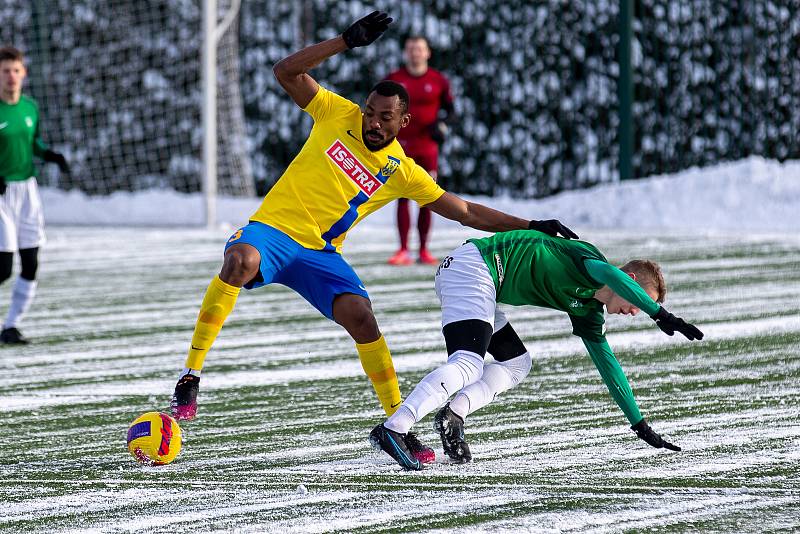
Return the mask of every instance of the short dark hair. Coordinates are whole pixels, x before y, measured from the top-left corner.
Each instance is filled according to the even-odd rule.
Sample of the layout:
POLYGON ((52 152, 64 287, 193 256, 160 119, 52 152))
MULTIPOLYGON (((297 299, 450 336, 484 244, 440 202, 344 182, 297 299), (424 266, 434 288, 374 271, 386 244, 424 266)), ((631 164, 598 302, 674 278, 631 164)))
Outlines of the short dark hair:
POLYGON ((415 41, 420 40, 424 41, 426 45, 430 48, 430 45, 428 39, 424 35, 418 34, 410 34, 410 35, 406 37, 404 43, 408 43, 410 41, 415 41))
POLYGON ((5 46, 0 49, 0 61, 5 61, 10 60, 24 62, 24 56, 22 52, 18 49, 14 47, 10 46, 5 46))
POLYGON ((409 105, 409 96, 405 88, 399 83, 389 80, 383 80, 372 86, 374 87, 370 90, 370 94, 374 92, 382 96, 390 97, 391 96, 398 96, 401 106, 402 113, 407 113, 409 105))

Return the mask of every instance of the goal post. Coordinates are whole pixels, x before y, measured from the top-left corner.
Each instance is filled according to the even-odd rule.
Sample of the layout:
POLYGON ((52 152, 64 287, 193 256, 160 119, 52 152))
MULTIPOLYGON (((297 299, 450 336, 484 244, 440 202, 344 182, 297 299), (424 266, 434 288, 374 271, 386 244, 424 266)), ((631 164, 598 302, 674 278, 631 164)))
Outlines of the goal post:
MULTIPOLYGON (((97 197, 148 191, 173 191, 194 196, 200 203, 196 219, 199 224, 216 225, 216 199, 226 197, 255 197, 256 191, 240 78, 240 0, 116 0, 112 2, 54 2, 50 0, 0 0, 4 24, 0 25, 0 43, 12 44, 24 52, 29 73, 22 90, 37 101, 41 110, 40 133, 45 141, 68 159, 72 172, 68 175, 47 164, 38 166, 39 186, 97 197)), ((120 214, 120 224, 125 224, 125 214, 120 214)))
POLYGON ((218 146, 217 123, 217 51, 221 38, 231 26, 238 15, 242 0, 232 0, 222 20, 218 24, 218 0, 203 0, 202 26, 203 39, 201 59, 202 71, 202 117, 203 147, 202 151, 203 165, 202 191, 204 198, 206 227, 211 228, 216 227, 217 215, 216 205, 217 197, 217 152, 218 146))

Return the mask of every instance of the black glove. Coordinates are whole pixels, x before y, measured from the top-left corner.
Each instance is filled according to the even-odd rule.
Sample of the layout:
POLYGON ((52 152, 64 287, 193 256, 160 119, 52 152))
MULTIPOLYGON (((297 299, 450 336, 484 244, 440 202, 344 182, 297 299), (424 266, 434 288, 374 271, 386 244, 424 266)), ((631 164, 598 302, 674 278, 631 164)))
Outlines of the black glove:
POLYGON ((659 328, 668 335, 672 336, 676 330, 690 340, 699 340, 703 338, 704 334, 698 328, 691 324, 686 322, 681 318, 675 316, 667 311, 661 306, 659 311, 651 317, 656 323, 659 328))
POLYGON ((43 155, 44 161, 49 162, 56 163, 62 173, 66 174, 70 174, 70 169, 68 164, 66 160, 62 154, 49 150, 47 150, 43 155))
POLYGON ((449 131, 447 124, 443 120, 438 120, 429 127, 429 134, 432 140, 438 144, 436 145, 442 145, 444 142, 449 131))
POLYGON ((7 187, 5 179, 3 176, 0 176, 0 195, 4 195, 6 191, 7 187))
POLYGON ((371 44, 385 32, 389 25, 393 20, 387 13, 375 11, 359 20, 354 23, 343 32, 342 36, 346 44, 350 49, 371 44))
POLYGON ((651 428, 644 418, 640 422, 630 428, 635 431, 637 437, 643 440, 655 448, 664 448, 675 451, 681 451, 681 448, 665 440, 651 428))
POLYGON ((559 233, 564 237, 568 239, 572 238, 577 240, 578 236, 574 232, 557 220, 531 220, 529 223, 528 229, 542 232, 554 237, 557 237, 559 233))

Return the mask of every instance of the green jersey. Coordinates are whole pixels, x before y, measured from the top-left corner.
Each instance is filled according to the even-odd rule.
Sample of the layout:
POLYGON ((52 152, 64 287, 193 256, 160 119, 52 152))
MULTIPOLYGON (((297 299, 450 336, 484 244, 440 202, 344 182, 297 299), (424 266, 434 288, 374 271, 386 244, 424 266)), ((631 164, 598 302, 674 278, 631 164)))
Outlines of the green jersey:
POLYGON ((643 288, 626 274, 610 264, 594 245, 586 242, 555 237, 534 230, 519 230, 495 234, 491 237, 467 240, 476 246, 488 267, 494 282, 498 302, 513 305, 535 305, 566 312, 572 321, 573 333, 581 338, 611 395, 632 425, 641 421, 642 417, 628 381, 605 337, 604 305, 594 298, 596 291, 606 285, 626 300, 652 316, 661 307, 649 297, 643 288))
POLYGON ((602 304, 593 298, 596 291, 604 285, 590 276, 585 265, 585 259, 607 263, 606 257, 593 245, 586 242, 553 237, 538 231, 528 230, 518 230, 496 234, 491 237, 467 240, 477 247, 488 267, 495 285, 498 302, 513 305, 534 305, 566 312, 571 318, 575 335, 598 342, 603 336, 604 313, 602 304))
POLYGON ((22 95, 16 104, 10 105, 0 100, 0 174, 6 182, 21 181, 36 175, 33 160, 34 155, 41 157, 49 147, 39 137, 38 131, 39 119, 39 111, 36 102, 27 96, 22 95))

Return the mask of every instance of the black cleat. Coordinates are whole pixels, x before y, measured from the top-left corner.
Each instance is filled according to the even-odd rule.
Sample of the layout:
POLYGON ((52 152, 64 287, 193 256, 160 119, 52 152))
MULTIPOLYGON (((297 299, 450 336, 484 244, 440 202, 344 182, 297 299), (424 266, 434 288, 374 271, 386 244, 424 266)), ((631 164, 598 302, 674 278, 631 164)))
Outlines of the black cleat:
POLYGON ((435 461, 435 453, 433 449, 422 443, 414 432, 408 432, 405 437, 405 444, 411 452, 412 456, 418 460, 423 464, 428 464, 435 461))
POLYGON ((423 468, 421 462, 414 457, 406 444, 406 435, 387 429, 382 423, 373 429, 370 433, 369 440, 375 450, 382 450, 391 456, 400 465, 405 469, 410 470, 420 470, 423 468))
POLYGON ((13 327, 3 329, 0 333, 0 342, 7 344, 25 345, 30 343, 29 340, 24 337, 18 329, 13 327))
POLYGON ((445 454, 455 463, 467 463, 471 461, 472 457, 469 447, 465 440, 464 429, 464 420, 453 412, 449 407, 449 402, 435 415, 434 422, 434 428, 440 435, 445 454))
POLYGON ((199 383, 200 377, 191 374, 187 374, 180 378, 176 385, 171 403, 171 409, 173 417, 179 421, 189 421, 195 418, 197 411, 197 398, 199 390, 199 383))

